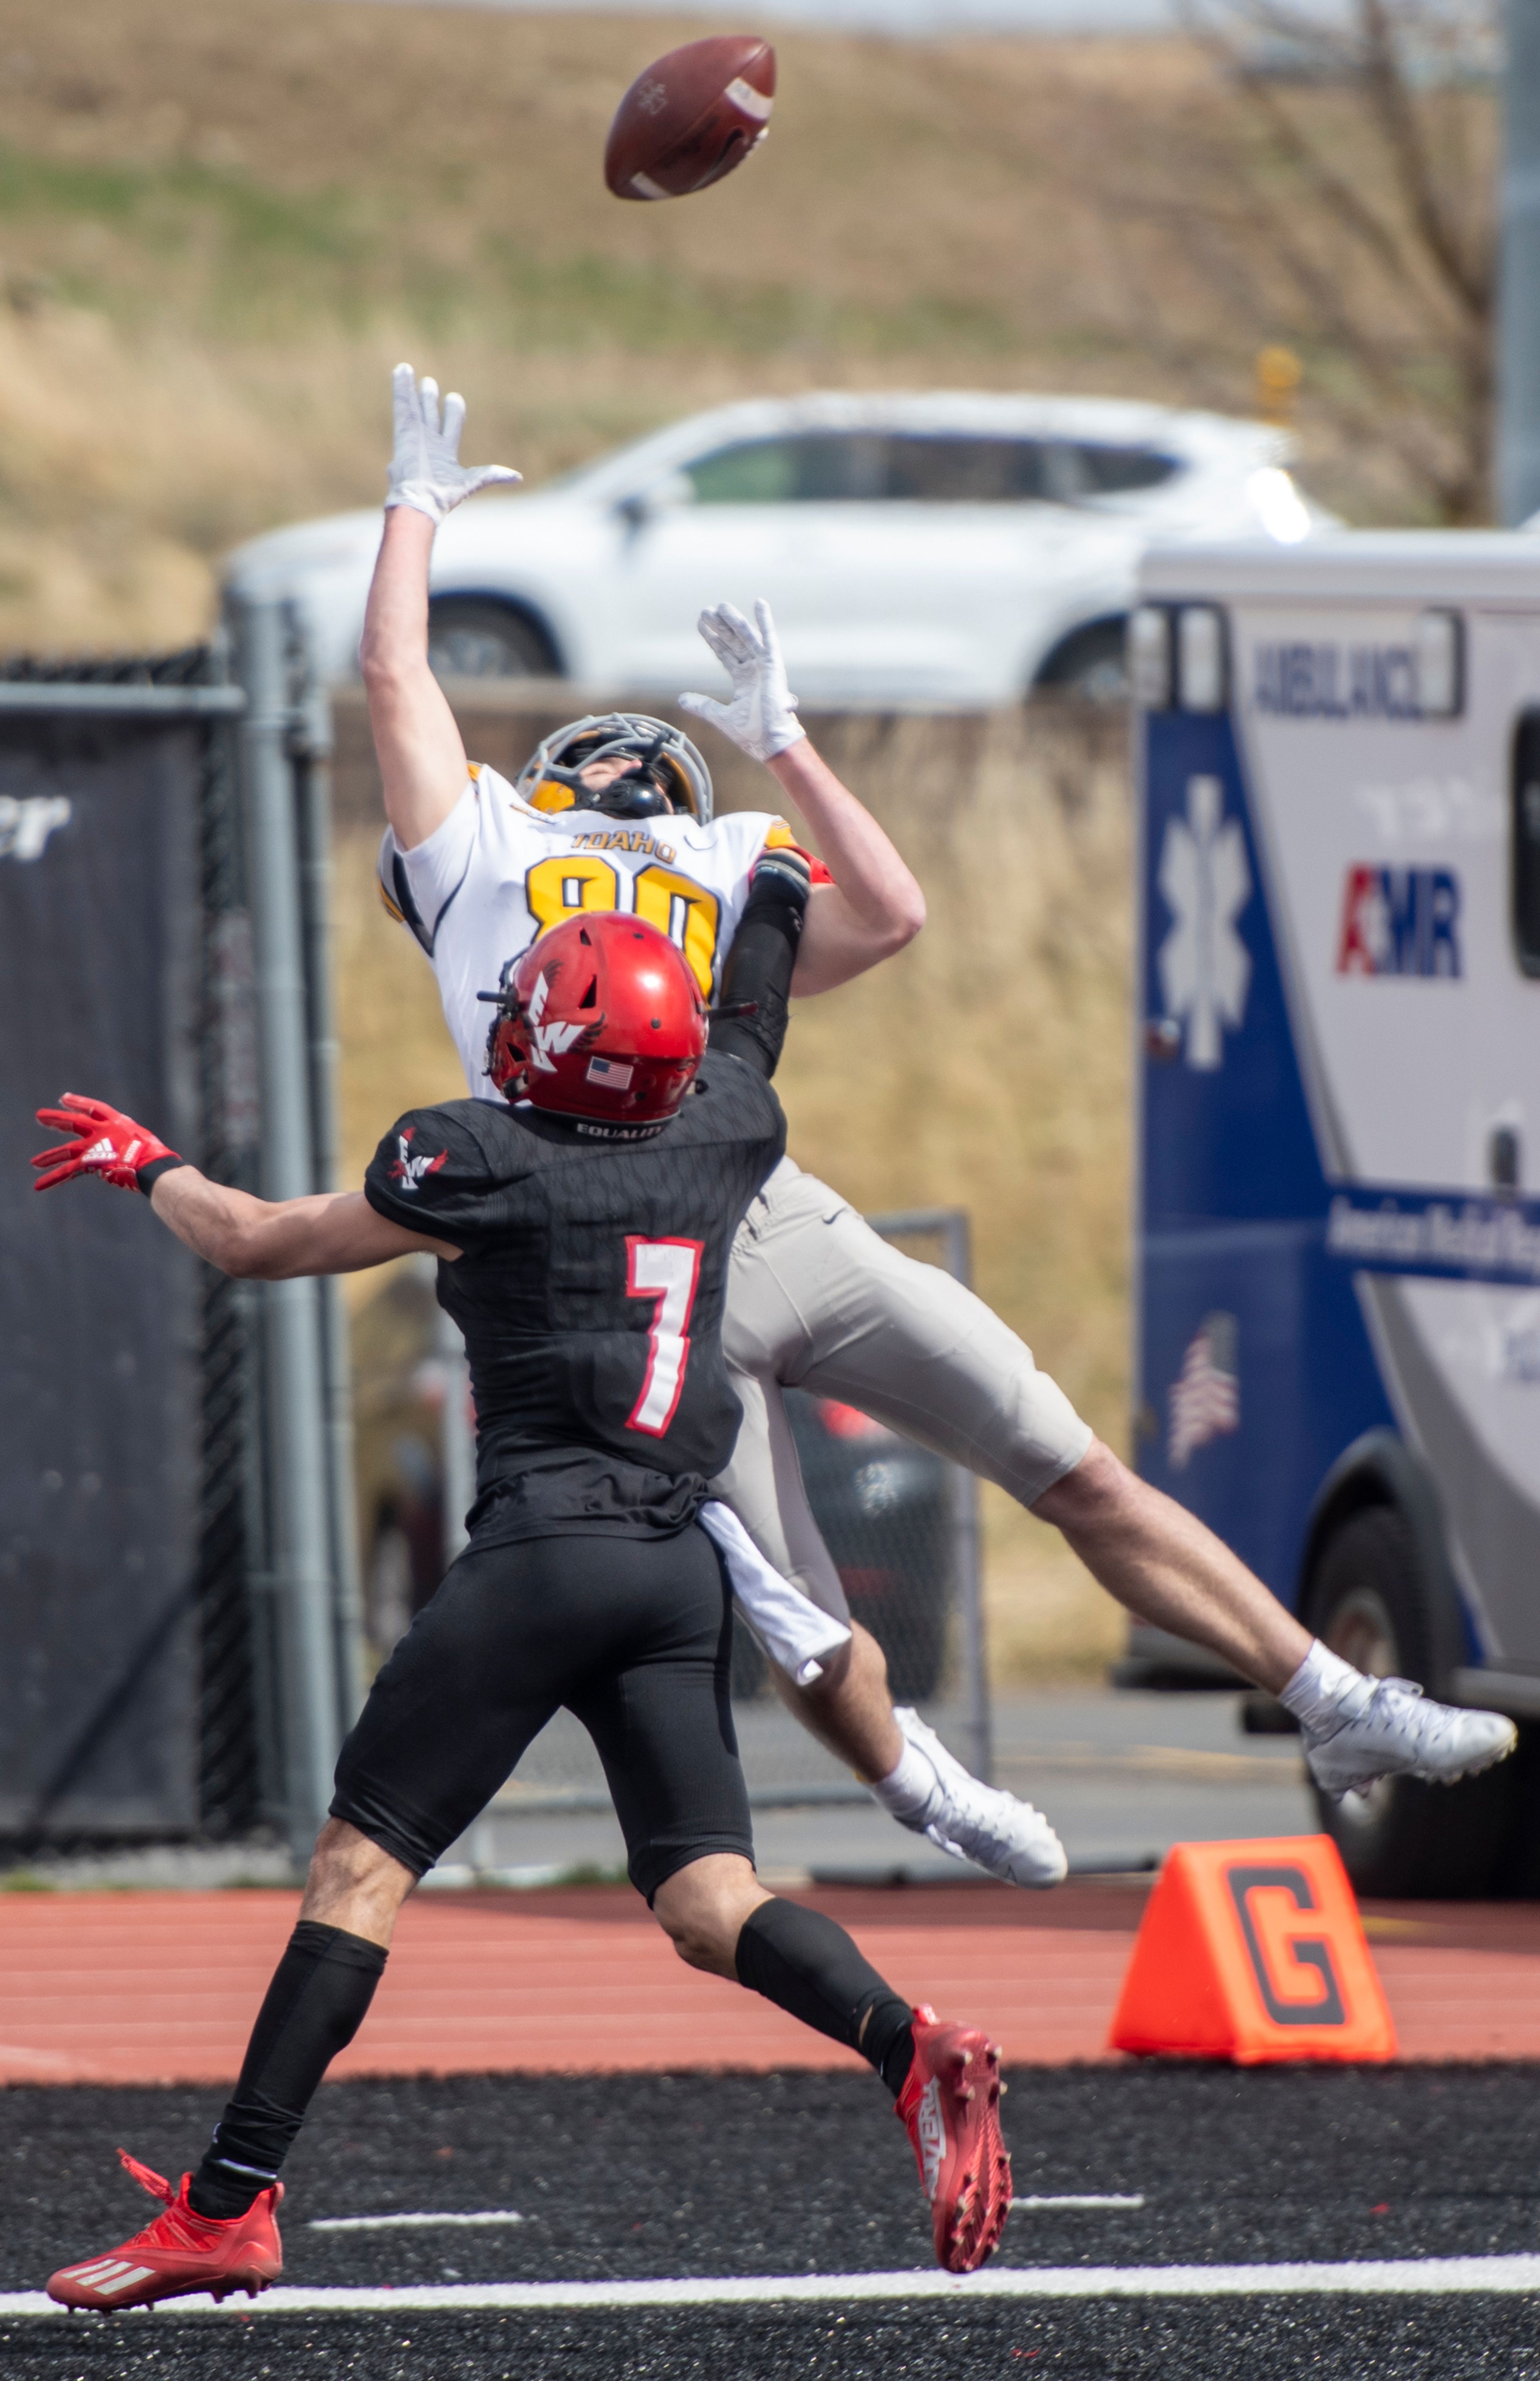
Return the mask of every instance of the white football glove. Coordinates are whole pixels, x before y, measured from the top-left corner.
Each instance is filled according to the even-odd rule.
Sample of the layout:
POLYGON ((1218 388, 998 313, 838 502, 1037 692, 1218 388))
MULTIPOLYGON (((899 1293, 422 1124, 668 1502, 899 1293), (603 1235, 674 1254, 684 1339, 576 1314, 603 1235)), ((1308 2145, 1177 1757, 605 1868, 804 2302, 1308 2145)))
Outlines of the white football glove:
POLYGON ((749 756, 765 763, 806 736, 796 714, 797 697, 789 692, 774 621, 768 604, 762 597, 755 602, 757 630, 732 604, 725 602, 701 614, 697 626, 703 640, 726 669, 731 681, 732 700, 726 705, 701 693, 688 692, 679 697, 679 707, 714 726, 749 756))
POLYGON ((426 377, 418 385, 412 365, 402 363, 393 372, 394 446, 385 508, 404 505, 422 511, 437 523, 467 497, 490 484, 519 482, 520 473, 503 466, 467 468, 458 463, 458 448, 466 413, 465 399, 453 392, 445 401, 441 422, 437 383, 426 377))

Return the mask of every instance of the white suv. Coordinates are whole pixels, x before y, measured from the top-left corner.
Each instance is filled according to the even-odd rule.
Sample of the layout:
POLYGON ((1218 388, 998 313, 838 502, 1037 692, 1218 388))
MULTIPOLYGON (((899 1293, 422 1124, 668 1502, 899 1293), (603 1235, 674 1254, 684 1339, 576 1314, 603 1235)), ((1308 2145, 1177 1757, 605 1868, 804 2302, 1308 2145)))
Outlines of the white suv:
MULTIPOLYGON (((796 693, 809 705, 965 706, 1007 702, 1047 684, 1107 697, 1123 691, 1122 637, 1140 554, 1152 538, 1263 535, 1291 543, 1333 523, 1289 479, 1287 436, 1253 422, 1121 401, 940 393, 917 396, 824 395, 739 403, 685 420, 533 492, 475 498, 439 529, 433 562, 432 652, 440 676, 568 676, 593 692, 672 695, 714 675, 694 630, 699 610, 722 598, 771 601, 796 693)), ((294 597, 309 617, 326 675, 352 676, 381 517, 372 509, 276 531, 238 548, 226 568, 234 585, 294 597)))

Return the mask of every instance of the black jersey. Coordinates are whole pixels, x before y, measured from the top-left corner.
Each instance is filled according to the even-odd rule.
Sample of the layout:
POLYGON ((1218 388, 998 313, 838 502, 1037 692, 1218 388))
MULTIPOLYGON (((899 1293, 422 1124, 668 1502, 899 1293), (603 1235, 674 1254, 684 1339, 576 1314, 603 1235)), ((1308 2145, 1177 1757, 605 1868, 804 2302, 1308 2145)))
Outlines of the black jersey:
POLYGON ((709 1050, 678 1115, 649 1141, 599 1141, 561 1119, 470 1100, 407 1114, 383 1140, 364 1180, 369 1203, 393 1222, 461 1248, 460 1259, 438 1265, 438 1300, 465 1334, 477 1415, 478 1496, 471 1525, 481 1541, 551 1533, 674 1531, 691 1520, 732 1450, 741 1415, 721 1349, 720 1328, 732 1238, 751 1199, 785 1151, 786 1122, 774 1091, 752 1064, 709 1050))

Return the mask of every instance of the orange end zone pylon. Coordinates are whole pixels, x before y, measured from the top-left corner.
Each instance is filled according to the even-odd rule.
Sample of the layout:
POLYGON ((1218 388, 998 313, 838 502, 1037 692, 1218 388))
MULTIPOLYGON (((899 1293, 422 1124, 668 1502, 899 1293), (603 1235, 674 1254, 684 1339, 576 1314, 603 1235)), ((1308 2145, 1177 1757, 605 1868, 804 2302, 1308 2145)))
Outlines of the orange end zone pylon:
POLYGON ((1394 2028, 1363 1932, 1352 1890, 1335 1844, 1325 1836, 1174 1846, 1147 1905, 1112 2025, 1109 2047, 1126 2052, 1225 2058, 1241 2063, 1308 2059, 1386 2061, 1398 2055, 1394 2028))

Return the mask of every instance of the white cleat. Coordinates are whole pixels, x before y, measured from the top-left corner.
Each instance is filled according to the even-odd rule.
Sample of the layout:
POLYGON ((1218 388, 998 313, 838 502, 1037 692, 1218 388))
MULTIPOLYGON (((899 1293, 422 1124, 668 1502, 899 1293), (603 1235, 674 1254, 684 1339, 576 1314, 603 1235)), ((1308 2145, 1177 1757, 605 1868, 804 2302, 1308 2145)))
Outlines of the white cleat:
POLYGON ((1511 1753, 1519 1740, 1513 1721, 1493 1712, 1448 1706, 1425 1697, 1420 1684, 1387 1677, 1351 1689, 1326 1721, 1301 1726, 1306 1762, 1317 1787, 1331 1797, 1365 1789, 1379 1778, 1400 1774, 1444 1784, 1483 1771, 1511 1753))
POLYGON ((1033 1807, 975 1778, 911 1707, 895 1707, 894 1717, 907 1743, 923 1757, 935 1775, 935 1791, 916 1810, 899 1821, 953 1857, 970 1861, 1004 1882, 1025 1887, 1049 1887, 1064 1881, 1068 1864, 1063 1846, 1048 1821, 1033 1807))

